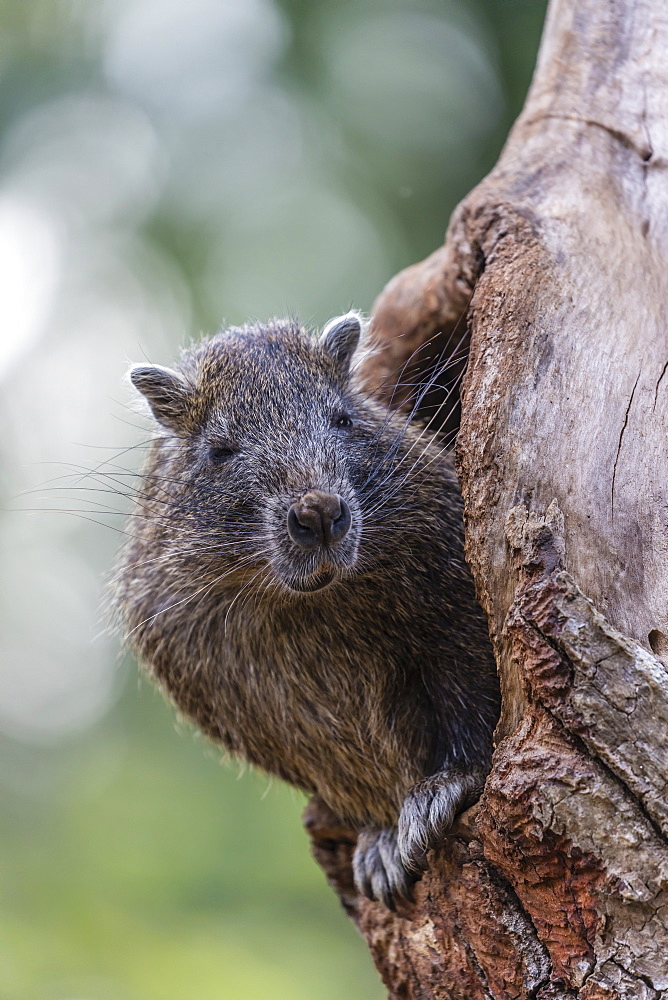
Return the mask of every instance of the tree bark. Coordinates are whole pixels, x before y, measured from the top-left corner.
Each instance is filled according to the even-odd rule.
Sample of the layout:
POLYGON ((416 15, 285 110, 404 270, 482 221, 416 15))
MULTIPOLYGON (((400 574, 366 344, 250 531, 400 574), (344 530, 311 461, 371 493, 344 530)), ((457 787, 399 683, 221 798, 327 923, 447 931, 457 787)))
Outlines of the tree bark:
POLYGON ((457 459, 466 512, 467 554, 490 625, 504 696, 493 767, 481 801, 464 815, 417 887, 415 903, 396 914, 355 895, 349 867, 354 838, 316 801, 306 815, 317 858, 365 937, 392 999, 573 998, 584 1000, 668 997, 668 441, 668 5, 660 0, 552 0, 530 94, 495 169, 454 212, 444 247, 392 280, 374 305, 373 324, 381 349, 366 365, 367 385, 388 396, 405 361, 418 367, 463 341, 469 349, 462 387, 457 459))

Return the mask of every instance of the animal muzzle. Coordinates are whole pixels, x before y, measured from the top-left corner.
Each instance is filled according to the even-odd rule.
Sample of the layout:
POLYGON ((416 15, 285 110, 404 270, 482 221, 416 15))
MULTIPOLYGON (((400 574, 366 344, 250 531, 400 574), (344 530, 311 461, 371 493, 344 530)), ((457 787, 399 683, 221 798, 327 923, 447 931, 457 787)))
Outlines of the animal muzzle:
POLYGON ((332 548, 345 538, 351 528, 352 518, 349 506, 341 496, 315 490, 306 493, 290 506, 287 516, 287 528, 291 539, 296 545, 305 550, 313 550, 321 547, 332 548))

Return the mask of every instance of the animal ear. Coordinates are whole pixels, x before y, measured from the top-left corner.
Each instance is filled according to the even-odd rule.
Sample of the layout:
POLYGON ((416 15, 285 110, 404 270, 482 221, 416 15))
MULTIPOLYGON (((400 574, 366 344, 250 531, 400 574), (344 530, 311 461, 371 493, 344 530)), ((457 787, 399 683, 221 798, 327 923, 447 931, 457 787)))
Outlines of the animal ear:
POLYGON ((344 315, 334 318, 325 325, 320 338, 320 344, 346 371, 349 367, 351 359, 358 345, 362 330, 362 321, 358 312, 350 312, 344 315))
POLYGON ((192 389, 181 374, 169 368, 155 365, 149 366, 137 366, 131 369, 129 376, 134 387, 145 397, 156 420, 163 426, 178 433, 185 429, 192 393, 192 389))

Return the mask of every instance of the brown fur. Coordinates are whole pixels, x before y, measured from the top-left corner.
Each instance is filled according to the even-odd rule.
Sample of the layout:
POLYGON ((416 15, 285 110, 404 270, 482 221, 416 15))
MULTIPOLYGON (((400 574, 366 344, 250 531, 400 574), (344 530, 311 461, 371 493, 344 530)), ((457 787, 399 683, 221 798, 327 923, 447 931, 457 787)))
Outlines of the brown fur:
POLYGON ((120 616, 138 656, 177 704, 206 734, 236 755, 323 799, 344 819, 363 831, 354 864, 359 888, 391 905, 393 894, 408 894, 411 881, 424 865, 424 854, 444 833, 457 811, 478 794, 489 763, 492 731, 498 712, 498 686, 486 627, 463 556, 461 503, 451 460, 435 438, 361 393, 349 368, 360 330, 356 316, 336 320, 319 340, 289 321, 226 331, 183 354, 178 373, 145 367, 131 375, 160 421, 138 498, 139 510, 117 574, 116 598, 120 616), (285 527, 288 507, 310 490, 345 497, 353 523, 345 539, 327 551, 305 552, 292 542, 285 527))

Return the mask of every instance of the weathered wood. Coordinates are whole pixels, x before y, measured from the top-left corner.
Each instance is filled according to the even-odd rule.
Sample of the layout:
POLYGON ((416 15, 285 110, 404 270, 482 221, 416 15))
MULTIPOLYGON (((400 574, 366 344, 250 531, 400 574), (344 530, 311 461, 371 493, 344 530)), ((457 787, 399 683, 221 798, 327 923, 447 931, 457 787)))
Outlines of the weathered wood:
POLYGON ((367 383, 389 397, 404 362, 423 368, 444 349, 469 345, 457 455, 466 510, 468 555, 495 647, 505 697, 495 760, 483 797, 433 859, 411 906, 397 916, 353 894, 346 860, 355 838, 333 828, 316 805, 309 816, 319 858, 367 940, 392 998, 655 998, 668 992, 668 629, 668 5, 647 0, 552 0, 531 92, 496 167, 454 213, 444 248, 393 279, 374 307, 373 324, 381 349, 366 364, 367 383))

